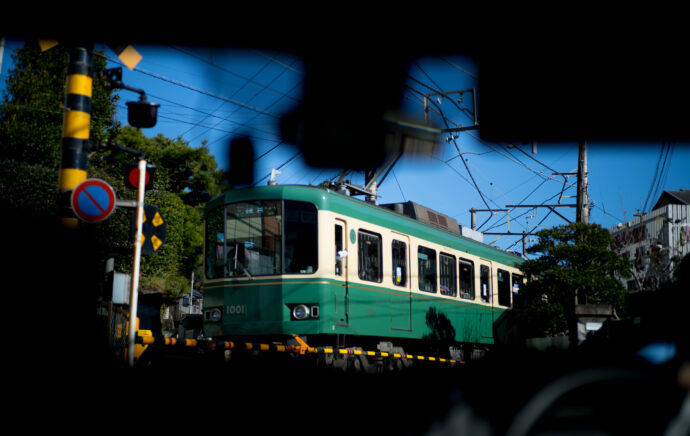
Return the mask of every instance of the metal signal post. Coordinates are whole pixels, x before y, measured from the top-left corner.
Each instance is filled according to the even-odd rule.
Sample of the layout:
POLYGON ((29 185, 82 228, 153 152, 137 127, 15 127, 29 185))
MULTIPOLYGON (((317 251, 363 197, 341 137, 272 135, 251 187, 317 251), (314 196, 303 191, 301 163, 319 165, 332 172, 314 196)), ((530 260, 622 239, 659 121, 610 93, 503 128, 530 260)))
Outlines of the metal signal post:
POLYGON ((136 325, 137 315, 138 293, 142 245, 142 236, 144 208, 145 181, 146 179, 146 160, 142 158, 138 162, 139 175, 136 210, 136 229, 134 245, 134 254, 130 295, 130 311, 128 341, 128 362, 130 367, 134 366, 134 356, 137 326, 136 325))

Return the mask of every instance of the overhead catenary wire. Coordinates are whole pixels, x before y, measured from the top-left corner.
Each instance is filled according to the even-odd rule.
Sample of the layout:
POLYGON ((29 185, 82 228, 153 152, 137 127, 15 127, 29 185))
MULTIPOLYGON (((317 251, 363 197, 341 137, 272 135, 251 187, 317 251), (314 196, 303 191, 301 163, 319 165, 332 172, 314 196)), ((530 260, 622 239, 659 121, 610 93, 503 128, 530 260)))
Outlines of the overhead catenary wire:
MULTIPOLYGON (((234 97, 250 83, 250 79, 247 79, 242 86, 238 87, 235 91, 231 96, 231 98, 234 97)), ((260 74, 270 63, 268 60, 263 66, 256 71, 252 79, 260 74)), ((211 112, 210 116, 214 114, 224 106, 227 102, 221 102, 219 106, 211 112)), ((182 137, 183 137, 192 130, 199 125, 194 125, 180 135, 182 137)), ((196 139, 201 136, 209 130, 205 130, 202 134, 195 136, 192 141, 196 139)), ((199 121, 199 124, 206 119, 206 117, 199 121)), ((224 120, 220 120, 216 125, 221 123, 224 120)), ((233 111, 230 116, 236 112, 233 111)))
MULTIPOLYGON (((286 166, 296 158, 303 153, 301 152, 303 151, 298 151, 298 152, 282 163, 282 164, 275 168, 276 170, 280 170, 286 166)), ((252 184, 252 186, 256 186, 257 185, 266 179, 270 177, 271 173, 269 172, 267 175, 258 180, 252 184)))
MULTIPOLYGON (((287 67, 283 67, 278 74, 275 75, 271 81, 264 85, 250 98, 245 101, 247 103, 251 102, 269 88, 269 86, 279 79, 284 73, 288 71, 287 67)), ((271 108, 280 101, 293 90, 302 84, 298 82, 286 93, 280 96, 265 108, 266 109, 271 108)), ((238 107, 233 111, 218 122, 218 124, 229 119, 241 109, 238 107)), ((254 117, 241 124, 245 126, 261 115, 256 113, 254 117)), ((270 59, 260 70, 255 73, 254 77, 258 76, 259 73, 271 63, 270 59)), ((250 82, 246 81, 245 84, 233 93, 232 97, 233 97, 250 82)))
POLYGON ((469 72, 463 68, 452 62, 447 58, 445 57, 441 57, 441 59, 448 63, 450 65, 469 76, 476 80, 480 79, 475 75, 469 72))
MULTIPOLYGON (((561 189, 559 193, 551 197, 562 196, 566 188, 574 187, 568 183, 566 177, 562 182, 542 172, 530 167, 520 160, 509 151, 501 152, 495 147, 478 138, 470 133, 465 131, 471 137, 490 148, 491 150, 536 174, 544 179, 542 183, 534 190, 528 194, 527 198, 533 194, 538 189, 548 180, 558 181, 561 185, 561 189)), ((522 150, 518 148, 519 151, 526 155, 531 159, 539 164, 555 173, 555 170, 537 159, 529 155, 522 150)), ((440 91, 408 75, 410 79, 435 92, 440 92, 440 91)), ((448 119, 443 113, 440 107, 435 111, 443 119, 447 126, 448 119)), ((420 69, 434 84, 438 88, 440 88, 430 76, 417 64, 420 69)), ((421 95, 425 95, 411 86, 407 88, 421 95)), ((479 226, 480 229, 493 217, 491 216, 486 221, 479 226)), ((462 157, 462 153, 459 153, 458 156, 462 157)), ((528 211, 520 215, 521 216, 529 212, 528 211)), ((454 140, 456 138, 452 138, 449 142, 454 140)), ((490 209, 487 204, 487 209, 490 209)), ((455 102, 451 99, 456 106, 455 102)))
MULTIPOLYGON (((262 87, 266 85, 265 84, 255 81, 253 77, 249 78, 223 67, 200 56, 178 47, 172 46, 168 46, 173 49, 181 52, 200 61, 205 63, 218 70, 234 76, 249 83, 262 87)), ((280 95, 283 96, 289 97, 297 102, 299 99, 284 92, 273 88, 268 87, 267 89, 280 95)))
MULTIPOLYGON (((461 159, 471 180, 472 180, 472 184, 479 195, 481 199, 488 209, 492 209, 488 204, 488 203, 484 197, 484 195, 481 191, 473 177, 471 172, 464 159, 461 159)), ((455 148, 460 155, 462 154, 454 139, 452 141, 455 148)), ((444 122, 448 127, 448 122, 445 116, 442 116, 444 122)), ((413 88, 408 86, 408 87, 416 92, 420 92, 413 88)), ((442 115, 442 112, 439 107, 438 109, 442 115)))
MULTIPOLYGON (((488 147, 494 152, 512 161, 517 164, 542 177, 561 183, 568 183, 565 181, 561 181, 540 171, 534 169, 528 166, 514 157, 505 154, 487 142, 479 138, 468 131, 462 132, 468 135, 480 143, 488 147)), ((454 122, 446 117, 436 103, 432 102, 438 108, 435 112, 440 115, 448 128, 448 122, 454 122)), ((407 88, 419 94, 424 95, 422 92, 408 85, 407 88)), ((549 167, 540 162, 538 162, 548 168, 549 167)), ((433 90, 434 88, 428 87, 433 90)), ((574 186, 573 184, 568 186, 574 186)))
MULTIPOLYGON (((143 69, 139 67, 136 67, 132 70, 155 78, 187 89, 198 93, 204 95, 224 101, 241 107, 276 119, 280 119, 280 116, 266 111, 262 109, 248 105, 243 102, 223 96, 218 94, 192 85, 143 69)), ((114 63, 125 66, 119 60, 106 56, 107 59, 114 63)))
POLYGON ((648 193, 641 211, 643 213, 648 210, 649 203, 650 199, 658 197, 658 191, 663 184, 668 172, 668 168, 667 163, 671 162, 669 158, 672 152, 672 144, 668 143, 663 143, 660 152, 650 187, 648 193))
MULTIPOLYGON (((221 107, 226 103, 230 103, 236 106, 234 113, 241 108, 250 110, 256 113, 254 119, 261 115, 266 115, 272 118, 280 118, 276 115, 269 112, 265 109, 260 109, 249 105, 245 102, 241 102, 233 98, 228 98, 206 90, 172 79, 166 77, 159 74, 147 71, 141 68, 135 68, 136 71, 190 90, 222 100, 221 104, 216 110, 221 107)), ((207 131, 212 129, 224 132, 229 135, 236 132, 223 129, 217 127, 222 121, 228 121, 240 127, 246 127, 251 120, 243 122, 234 121, 229 119, 229 116, 222 118, 214 114, 214 112, 207 112, 175 102, 148 94, 153 97, 163 101, 167 101, 203 114, 207 118, 221 118, 219 122, 212 126, 205 126, 207 131)), ((281 139, 258 138, 254 135, 248 135, 258 139, 271 141, 275 141, 278 143, 262 156, 268 153, 284 143, 281 139)), ((196 126, 201 126, 200 122, 195 123, 168 117, 167 118, 176 122, 181 122, 192 125, 192 126, 187 132, 196 126)), ((270 104, 267 108, 271 107, 278 103, 282 98, 288 97, 293 98, 287 93, 279 92, 279 98, 270 104)), ((268 85, 260 84, 252 79, 244 78, 263 87, 252 99, 264 90, 271 89, 268 85)), ((117 60, 104 56, 111 61, 120 64, 117 60)), ((223 139, 222 138, 206 145, 211 145, 223 139)), ((290 90, 292 90, 299 86, 299 83, 290 90)), ((274 132, 265 131, 268 135, 274 132)), ((164 114, 159 116, 166 118, 164 114)), ((283 69, 281 73, 287 70, 283 69)), ((201 136, 197 135, 195 139, 201 136)))
MULTIPOLYGON (((251 122, 260 116, 262 114, 255 114, 255 116, 242 123, 238 123, 242 126, 248 126, 250 122, 251 122)), ((266 106, 266 109, 268 109, 279 103, 282 99, 284 97, 279 97, 270 104, 266 106)), ((292 89, 296 88, 297 87, 302 85, 298 83, 298 84, 294 85, 292 89)), ((219 138, 221 139, 217 139, 214 143, 222 140, 225 138, 219 138)), ((233 114, 227 116, 224 120, 229 120, 229 117, 233 114)), ((258 95, 258 93, 254 96, 258 95)))

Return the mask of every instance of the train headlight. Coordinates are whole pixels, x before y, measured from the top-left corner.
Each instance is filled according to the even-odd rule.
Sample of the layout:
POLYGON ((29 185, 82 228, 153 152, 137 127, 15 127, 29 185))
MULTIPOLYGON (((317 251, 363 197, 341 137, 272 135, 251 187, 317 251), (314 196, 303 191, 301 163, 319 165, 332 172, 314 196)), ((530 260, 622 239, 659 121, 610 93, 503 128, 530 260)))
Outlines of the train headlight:
POLYGON ((292 313, 293 317, 298 320, 301 320, 309 318, 310 314, 310 310, 309 309, 306 305, 302 304, 298 304, 293 308, 292 313))
POLYGON ((221 321, 222 315, 222 311, 218 308, 212 308, 214 309, 207 310, 205 313, 205 317, 204 317, 206 321, 217 322, 221 321))

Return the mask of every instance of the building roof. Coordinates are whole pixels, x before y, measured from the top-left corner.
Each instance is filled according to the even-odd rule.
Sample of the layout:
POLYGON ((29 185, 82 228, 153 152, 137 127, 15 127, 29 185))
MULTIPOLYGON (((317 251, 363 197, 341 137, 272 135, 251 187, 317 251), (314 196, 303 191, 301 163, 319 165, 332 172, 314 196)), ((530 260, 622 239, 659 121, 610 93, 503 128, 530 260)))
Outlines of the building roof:
POLYGON ((678 191, 664 191, 661 195, 659 199, 653 208, 653 210, 663 207, 669 204, 673 204, 690 205, 690 190, 682 189, 678 191))

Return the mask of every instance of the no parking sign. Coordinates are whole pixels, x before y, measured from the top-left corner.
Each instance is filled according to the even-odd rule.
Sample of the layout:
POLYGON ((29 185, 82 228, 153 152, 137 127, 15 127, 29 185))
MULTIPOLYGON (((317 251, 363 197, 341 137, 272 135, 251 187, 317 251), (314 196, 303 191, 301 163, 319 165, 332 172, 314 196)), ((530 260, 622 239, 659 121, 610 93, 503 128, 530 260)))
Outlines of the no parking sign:
POLYGON ((71 195, 71 205, 74 212, 81 220, 91 223, 103 221, 111 215, 115 208, 116 199, 114 190, 109 184, 100 179, 87 179, 79 184, 73 191, 71 195))

